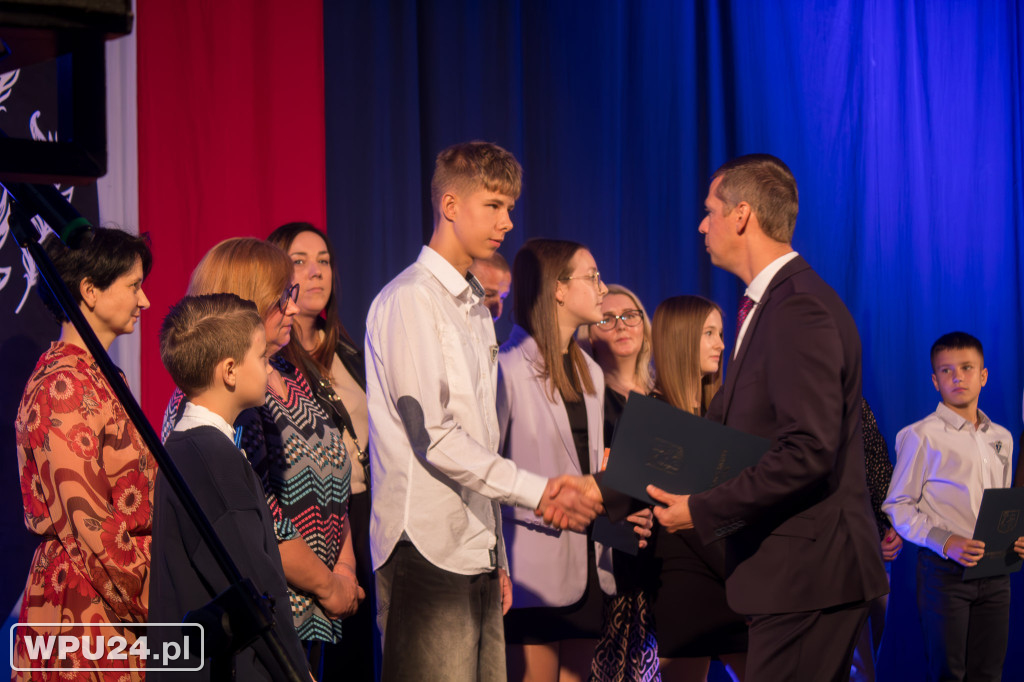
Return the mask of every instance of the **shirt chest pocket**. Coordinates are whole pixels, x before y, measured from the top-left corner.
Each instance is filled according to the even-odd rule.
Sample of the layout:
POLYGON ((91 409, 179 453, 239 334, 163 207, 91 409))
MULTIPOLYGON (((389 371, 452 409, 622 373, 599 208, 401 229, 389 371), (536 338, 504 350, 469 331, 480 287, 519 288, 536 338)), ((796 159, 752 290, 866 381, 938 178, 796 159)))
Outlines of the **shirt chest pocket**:
POLYGON ((439 329, 439 337, 449 393, 464 393, 476 397, 474 388, 486 384, 488 379, 487 366, 484 362, 487 350, 482 341, 477 340, 468 326, 460 328, 447 325, 439 329))

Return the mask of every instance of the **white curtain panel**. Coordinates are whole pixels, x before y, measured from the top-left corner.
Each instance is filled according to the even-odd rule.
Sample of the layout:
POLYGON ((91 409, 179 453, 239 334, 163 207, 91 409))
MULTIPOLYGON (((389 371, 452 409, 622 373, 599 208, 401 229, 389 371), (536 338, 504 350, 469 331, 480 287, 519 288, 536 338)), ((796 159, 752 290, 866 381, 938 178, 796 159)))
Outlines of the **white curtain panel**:
MULTIPOLYGON (((109 227, 118 227, 135 234, 139 233, 138 186, 136 75, 136 41, 134 33, 106 43, 106 97, 108 164, 107 174, 97 181, 100 224, 109 227)), ((123 370, 136 400, 140 398, 140 341, 139 326, 147 324, 160 324, 151 311, 142 315, 134 333, 120 336, 111 345, 109 353, 113 362, 123 370)))

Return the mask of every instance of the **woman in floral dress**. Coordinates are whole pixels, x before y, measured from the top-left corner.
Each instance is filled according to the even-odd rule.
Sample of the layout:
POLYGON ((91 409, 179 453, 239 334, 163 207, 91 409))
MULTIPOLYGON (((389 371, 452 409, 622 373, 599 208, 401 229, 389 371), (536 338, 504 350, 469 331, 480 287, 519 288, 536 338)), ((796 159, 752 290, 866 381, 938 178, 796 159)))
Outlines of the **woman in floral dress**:
MULTIPOLYGON (((44 295, 45 302, 61 323, 61 336, 40 358, 24 390, 15 424, 25 524, 40 540, 31 565, 18 619, 22 623, 44 624, 19 629, 13 659, 12 679, 143 680, 143 673, 127 671, 141 663, 129 650, 141 632, 128 625, 72 627, 76 623, 138 624, 147 621, 153 489, 157 465, 78 334, 57 304, 44 295), (30 659, 21 635, 121 636, 126 640, 125 657, 90 660, 79 650, 58 663, 55 649, 51 660, 30 659), (16 668, 59 667, 66 670, 23 672, 16 668), (109 672, 94 670, 102 667, 123 669, 109 672)), ((150 307, 141 285, 153 261, 147 241, 119 230, 95 228, 73 252, 52 238, 46 249, 104 349, 119 335, 133 332, 141 310, 150 307)))

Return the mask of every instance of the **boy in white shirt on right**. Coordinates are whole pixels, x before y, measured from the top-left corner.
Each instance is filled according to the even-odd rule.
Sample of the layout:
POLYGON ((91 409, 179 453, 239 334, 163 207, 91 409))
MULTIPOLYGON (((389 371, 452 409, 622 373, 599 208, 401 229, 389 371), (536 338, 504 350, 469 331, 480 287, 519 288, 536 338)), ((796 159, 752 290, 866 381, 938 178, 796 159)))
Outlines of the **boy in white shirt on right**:
MULTIPOLYGON (((900 431, 896 440, 897 459, 884 508, 900 536, 918 545, 917 598, 926 649, 928 680, 1000 680, 1009 632, 1010 582, 1008 575, 962 580, 963 568, 975 566, 984 554, 984 542, 972 539, 984 489, 1011 487, 1013 442, 1009 431, 993 422, 978 407, 979 394, 988 377, 980 340, 964 332, 951 332, 940 337, 931 347, 932 381, 942 400, 934 413, 900 431)), ((1014 548, 1024 558, 1024 537, 1019 537, 1014 548)))

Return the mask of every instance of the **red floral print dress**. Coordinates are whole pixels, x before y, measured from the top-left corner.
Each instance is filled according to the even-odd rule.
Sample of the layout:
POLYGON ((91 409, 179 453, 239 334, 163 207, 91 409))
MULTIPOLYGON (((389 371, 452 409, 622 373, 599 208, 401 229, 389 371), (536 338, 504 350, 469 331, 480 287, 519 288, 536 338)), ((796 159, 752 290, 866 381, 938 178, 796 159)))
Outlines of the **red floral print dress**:
POLYGON ((13 665, 23 668, 63 666, 87 669, 83 670, 12 672, 12 680, 144 680, 144 673, 126 670, 141 664, 129 651, 137 636, 146 633, 129 625, 147 621, 153 490, 158 466, 88 352, 74 345, 56 341, 41 357, 26 386, 15 423, 22 497, 27 528, 42 537, 32 561, 18 622, 46 624, 18 630, 13 665), (81 650, 62 663, 52 660, 30 659, 21 634, 56 635, 83 635, 96 636, 125 638, 124 659, 112 654, 109 642, 104 648, 107 655, 92 661, 81 650), (71 627, 71 623, 125 623, 117 628, 71 627), (118 669, 100 672, 97 668, 118 669))

